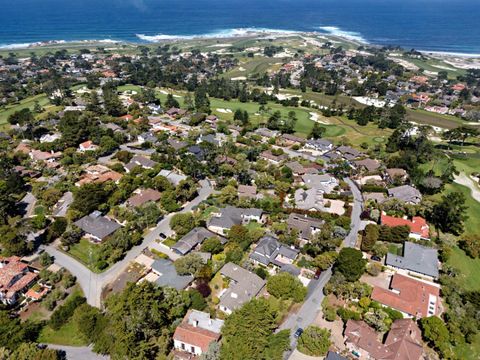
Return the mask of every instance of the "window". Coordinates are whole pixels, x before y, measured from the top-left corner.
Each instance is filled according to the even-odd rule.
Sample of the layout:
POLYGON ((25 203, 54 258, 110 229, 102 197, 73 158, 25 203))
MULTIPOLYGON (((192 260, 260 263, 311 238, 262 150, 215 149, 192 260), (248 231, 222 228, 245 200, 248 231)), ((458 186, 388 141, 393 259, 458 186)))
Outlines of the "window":
POLYGON ((191 346, 191 353, 195 353, 195 347, 193 346, 191 346))
POLYGON ((182 350, 185 350, 185 344, 183 343, 181 343, 181 346, 182 350))

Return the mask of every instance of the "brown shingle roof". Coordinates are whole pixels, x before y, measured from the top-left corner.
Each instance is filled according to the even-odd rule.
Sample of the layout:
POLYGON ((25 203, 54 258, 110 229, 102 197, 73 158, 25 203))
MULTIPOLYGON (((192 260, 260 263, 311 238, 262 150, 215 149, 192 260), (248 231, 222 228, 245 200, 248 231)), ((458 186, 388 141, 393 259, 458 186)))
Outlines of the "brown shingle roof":
POLYGON ((161 193, 155 190, 151 189, 143 189, 138 193, 129 198, 127 201, 130 206, 137 207, 142 205, 148 202, 154 202, 159 200, 161 196, 161 193))

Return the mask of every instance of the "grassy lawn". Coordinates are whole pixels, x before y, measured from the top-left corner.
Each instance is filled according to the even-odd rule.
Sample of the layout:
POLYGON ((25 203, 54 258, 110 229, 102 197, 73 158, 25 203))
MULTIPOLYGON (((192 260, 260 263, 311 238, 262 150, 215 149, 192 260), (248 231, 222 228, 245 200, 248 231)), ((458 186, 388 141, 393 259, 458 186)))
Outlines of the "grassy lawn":
MULTIPOLYGON (((473 234, 478 233, 480 226, 480 203, 475 200, 471 197, 471 193, 470 189, 464 186, 454 183, 446 185, 446 192, 460 192, 464 194, 466 198, 466 206, 468 207, 467 212, 468 218, 465 223, 465 232, 473 234)), ((480 267, 480 262, 478 263, 479 267, 480 267)))
POLYGON ((476 360, 480 358, 480 334, 477 334, 472 344, 466 344, 455 347, 454 350, 456 354, 459 359, 468 360, 476 360))
POLYGON ((234 78, 243 76, 249 78, 256 75, 265 73, 270 69, 274 69, 280 67, 279 63, 281 64, 283 60, 276 58, 257 57, 255 58, 242 58, 240 61, 239 66, 224 74, 223 76, 227 78, 234 78))
POLYGON ((74 346, 83 346, 88 345, 86 340, 81 336, 75 324, 71 320, 63 326, 57 331, 54 330, 48 326, 45 326, 40 333, 38 338, 38 342, 43 343, 48 343, 61 345, 74 346))
POLYGON ((397 255, 402 255, 403 251, 403 247, 401 245, 397 244, 390 243, 389 245, 388 243, 388 252, 397 255))
POLYGON ((21 100, 18 104, 11 105, 5 106, 7 107, 0 108, 0 125, 6 124, 9 116, 15 112, 23 109, 28 108, 32 110, 34 106, 36 100, 43 107, 48 106, 49 102, 47 95, 43 94, 38 95, 21 100))
POLYGON ((480 282, 477 280, 480 279, 480 259, 473 259, 467 256, 464 251, 457 247, 454 247, 451 255, 449 259, 448 264, 458 270, 461 274, 461 280, 458 284, 467 290, 475 291, 474 290, 480 291, 480 282))
POLYGON ((170 248, 176 244, 178 242, 174 239, 172 238, 169 238, 165 239, 162 243, 166 246, 170 247, 170 248))
POLYGON ((88 239, 82 238, 80 242, 70 247, 68 254, 81 262, 94 272, 101 272, 96 265, 100 249, 99 245, 91 243, 88 239))

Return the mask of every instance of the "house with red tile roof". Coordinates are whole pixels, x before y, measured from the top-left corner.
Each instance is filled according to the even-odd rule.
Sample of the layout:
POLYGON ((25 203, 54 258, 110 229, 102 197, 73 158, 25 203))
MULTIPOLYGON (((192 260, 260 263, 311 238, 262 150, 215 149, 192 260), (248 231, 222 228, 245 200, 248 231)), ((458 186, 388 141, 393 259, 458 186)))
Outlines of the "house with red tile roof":
POLYGON ((94 151, 98 149, 98 146, 94 144, 91 140, 87 140, 79 145, 79 151, 81 152, 90 151, 94 151))
POLYGON ((224 323, 224 320, 215 319, 211 319, 210 315, 211 314, 195 310, 189 310, 181 323, 177 327, 173 336, 175 353, 176 358, 188 359, 192 356, 196 357, 207 351, 210 344, 215 341, 219 340, 221 336, 221 329, 224 323))
POLYGON ((451 87, 452 90, 460 92, 461 91, 465 89, 466 87, 465 85, 461 83, 458 83, 456 84, 451 87))
POLYGON ((35 281, 38 276, 39 275, 31 271, 27 264, 20 261, 20 258, 14 256, 7 258, 0 258, 0 300, 3 304, 8 305, 15 304, 20 294, 24 293, 28 288, 35 281))
POLYGON ((374 288, 371 295, 372 300, 376 301, 385 306, 398 310, 406 317, 413 317, 420 318, 432 316, 440 314, 440 286, 436 284, 422 280, 398 274, 395 274, 391 279, 390 289, 386 289, 376 286, 374 288))
POLYGON ((410 319, 399 319, 394 322, 384 342, 380 341, 379 336, 376 332, 363 321, 348 320, 344 334, 345 336, 345 344, 350 352, 360 359, 394 360, 417 360, 421 359, 424 353, 422 343, 421 332, 416 323, 410 319))
POLYGON ((412 220, 390 216, 383 214, 381 216, 381 224, 389 227, 406 226, 410 228, 410 237, 420 240, 421 239, 428 240, 430 239, 429 226, 424 218, 417 216, 413 217, 412 220))

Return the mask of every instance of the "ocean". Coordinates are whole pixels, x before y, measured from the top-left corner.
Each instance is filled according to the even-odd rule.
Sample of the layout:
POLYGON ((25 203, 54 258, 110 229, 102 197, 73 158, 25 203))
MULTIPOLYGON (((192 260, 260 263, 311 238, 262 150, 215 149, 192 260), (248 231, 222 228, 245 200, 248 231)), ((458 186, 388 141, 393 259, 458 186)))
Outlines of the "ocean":
POLYGON ((50 40, 76 41, 83 40, 107 40, 145 43, 174 38, 188 38, 194 36, 212 36, 225 37, 244 34, 250 30, 301 31, 338 35, 372 44, 383 45, 398 45, 408 49, 455 53, 480 54, 480 0, 0 0, 0 47, 13 47, 50 40))

